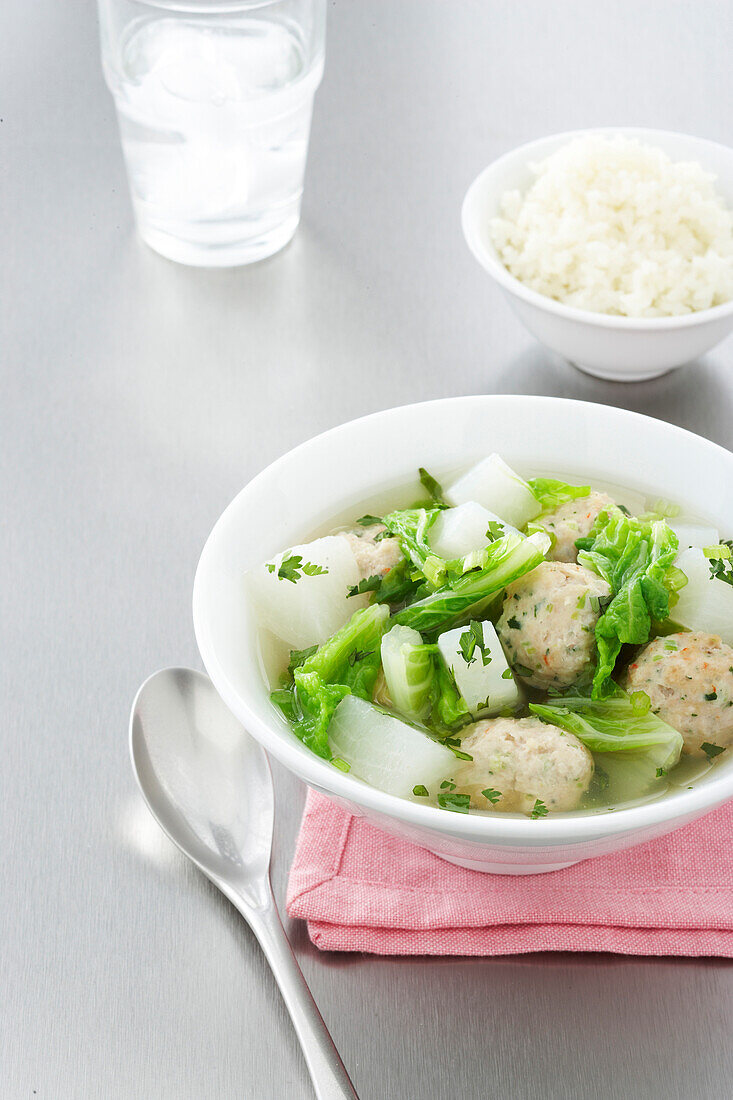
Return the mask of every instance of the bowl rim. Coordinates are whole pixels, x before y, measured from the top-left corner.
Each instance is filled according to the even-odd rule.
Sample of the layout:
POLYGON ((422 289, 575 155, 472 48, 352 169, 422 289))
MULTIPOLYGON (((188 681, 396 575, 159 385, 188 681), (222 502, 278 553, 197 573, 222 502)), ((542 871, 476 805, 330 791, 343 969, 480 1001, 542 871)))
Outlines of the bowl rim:
POLYGON ((410 403, 367 414, 328 429, 296 446, 269 464, 244 486, 219 516, 204 544, 195 573, 192 606, 195 637, 206 671, 227 706, 262 746, 297 776, 316 789, 419 828, 457 839, 487 843, 510 840, 516 845, 545 846, 557 842, 565 845, 636 832, 680 818, 681 822, 713 809, 733 796, 733 768, 703 784, 652 802, 610 812, 532 820, 526 816, 452 813, 434 806, 420 804, 380 790, 336 768, 312 752, 301 752, 302 745, 278 723, 261 721, 229 679, 218 658, 206 614, 205 581, 210 559, 223 530, 227 530, 229 514, 240 506, 241 498, 260 482, 275 475, 292 460, 307 460, 308 453, 342 436, 355 425, 387 418, 408 410, 458 404, 531 405, 538 409, 560 404, 571 413, 575 409, 591 410, 605 418, 634 421, 640 427, 650 421, 677 436, 689 437, 710 452, 711 458, 733 465, 733 453, 702 436, 657 418, 618 407, 573 399, 535 395, 473 395, 410 403))
POLYGON ((701 145, 720 150, 733 157, 733 148, 724 144, 682 132, 638 127, 616 126, 602 126, 554 133, 519 145, 490 162, 474 179, 466 191, 461 208, 461 227, 467 246, 480 265, 490 275, 508 292, 534 306, 568 320, 624 331, 667 331, 691 327, 730 316, 733 312, 733 298, 716 306, 686 314, 651 318, 635 318, 584 310, 567 305, 531 289, 510 273, 503 263, 486 248, 478 228, 470 216, 473 203, 488 179, 509 162, 523 158, 532 159, 532 153, 553 142, 568 142, 572 139, 595 134, 633 136, 653 142, 656 138, 681 138, 701 145))

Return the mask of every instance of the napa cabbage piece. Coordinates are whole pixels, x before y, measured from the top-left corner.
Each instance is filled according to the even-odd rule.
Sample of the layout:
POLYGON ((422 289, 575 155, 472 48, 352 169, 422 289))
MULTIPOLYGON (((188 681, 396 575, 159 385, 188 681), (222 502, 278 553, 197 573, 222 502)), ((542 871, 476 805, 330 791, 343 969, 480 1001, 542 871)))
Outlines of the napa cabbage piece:
POLYGON ((462 560, 457 571, 447 568, 441 585, 404 608, 394 616, 394 622, 399 625, 409 626, 423 634, 434 635, 469 618, 480 619, 496 595, 508 585, 541 563, 550 545, 550 540, 545 534, 537 533, 527 537, 510 533, 462 560))
POLYGON ((429 583, 435 586, 441 582, 446 573, 446 560, 435 554, 428 540, 428 533, 441 512, 441 508, 416 508, 389 513, 383 519, 384 526, 398 539, 403 552, 417 570, 423 574, 429 583))
POLYGON ((543 512, 553 510, 568 502, 586 497, 591 493, 590 485, 578 486, 569 484, 559 480, 548 478, 534 478, 528 480, 529 487, 542 508, 543 512))
POLYGON ((380 646, 389 616, 389 608, 379 603, 355 612, 349 622, 313 652, 309 653, 292 671, 292 683, 272 694, 272 701, 280 707, 296 735, 316 754, 326 759, 331 759, 328 730, 334 711, 344 697, 351 694, 367 700, 371 698, 381 664, 380 646))
POLYGON ((613 693, 612 675, 622 644, 642 644, 649 640, 654 621, 661 622, 668 618, 670 589, 665 581, 668 570, 672 568, 678 549, 678 538, 664 520, 648 521, 624 515, 620 510, 614 509, 600 513, 589 536, 577 540, 579 563, 595 572, 609 582, 613 597, 596 624, 597 665, 593 680, 593 698, 599 699, 613 693))
POLYGON ((424 645, 420 633, 409 627, 396 625, 383 636, 381 643, 381 658, 387 690, 393 706, 406 717, 419 722, 426 717, 430 709, 434 675, 434 660, 433 647, 424 645))
POLYGON ((586 696, 564 696, 555 704, 530 703, 530 711, 545 721, 572 733, 594 754, 602 754, 601 760, 596 762, 607 783, 605 794, 609 801, 629 801, 664 787, 664 777, 679 761, 683 745, 682 735, 651 711, 649 698, 642 691, 628 695, 614 683, 611 694, 600 701, 586 696))

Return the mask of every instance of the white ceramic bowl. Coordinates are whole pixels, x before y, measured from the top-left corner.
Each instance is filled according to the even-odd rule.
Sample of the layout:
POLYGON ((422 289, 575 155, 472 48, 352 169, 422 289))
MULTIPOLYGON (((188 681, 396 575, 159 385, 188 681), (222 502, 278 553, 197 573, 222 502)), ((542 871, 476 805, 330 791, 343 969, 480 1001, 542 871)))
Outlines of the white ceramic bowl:
POLYGON ((733 757, 720 763, 690 790, 678 791, 657 802, 604 814, 555 815, 535 821, 520 815, 449 812, 382 793, 312 754, 293 734, 270 701, 260 665, 255 617, 244 593, 243 572, 306 537, 349 509, 356 513, 385 505, 384 491, 409 484, 421 464, 437 475, 467 464, 495 449, 523 474, 546 473, 640 489, 674 501, 728 533, 733 531, 733 454, 679 428, 617 408, 560 399, 523 396, 486 396, 450 399, 392 409, 340 426, 296 448, 267 468, 239 493, 217 522, 203 550, 195 579, 193 607, 196 636, 206 669, 227 705, 264 747, 305 782, 382 829, 423 846, 446 859, 477 869, 514 873, 546 871, 653 839, 699 816, 733 796, 733 757))
POLYGON ((679 317, 638 319, 607 315, 571 308, 530 289, 509 273, 497 254, 489 233, 490 220, 498 214, 500 198, 508 189, 526 190, 534 180, 528 164, 541 160, 575 137, 598 133, 631 135, 665 150, 675 160, 694 160, 717 175, 717 187, 729 207, 733 208, 733 149, 709 141, 678 133, 635 128, 611 128, 561 133, 522 145, 491 163, 473 182, 465 197, 462 209, 462 227, 468 246, 485 271, 499 284, 518 317, 539 341, 587 373, 614 381, 638 381, 650 379, 694 360, 720 342, 733 328, 733 302, 679 317))

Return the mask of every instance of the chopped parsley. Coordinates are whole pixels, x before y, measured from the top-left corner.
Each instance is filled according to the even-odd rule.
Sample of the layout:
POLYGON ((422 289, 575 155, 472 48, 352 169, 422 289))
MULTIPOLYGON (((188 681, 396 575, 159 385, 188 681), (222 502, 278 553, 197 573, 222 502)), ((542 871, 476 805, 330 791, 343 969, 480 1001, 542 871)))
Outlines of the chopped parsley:
POLYGON ((433 500, 442 502, 443 498, 442 488, 438 481, 424 468, 420 467, 418 472, 421 483, 433 500))
POLYGON ((514 616, 513 616, 507 620, 507 625, 512 629, 517 630, 521 630, 521 624, 518 619, 514 616))
POLYGON ((457 759, 471 761, 473 760, 473 756, 460 750, 461 740, 459 737, 453 736, 447 736, 442 743, 451 750, 457 759))
POLYGON ((531 812, 531 818, 534 819, 546 816, 549 812, 544 802, 539 799, 537 799, 531 812))
POLYGON ((470 806, 470 796, 466 794, 457 794, 446 792, 438 796, 438 803, 441 808, 455 812, 464 813, 468 813, 470 806))
POLYGON ((467 665, 474 663, 476 659, 474 655, 477 648, 481 655, 483 666, 488 665, 492 659, 484 642, 483 623, 472 620, 469 624, 468 630, 461 634, 459 640, 459 645, 462 656, 467 665))
POLYGON ((656 770, 656 778, 660 778, 666 775, 667 773, 666 769, 662 768, 663 767, 658 767, 656 770))
POLYGON ((380 586, 382 582, 382 578, 378 575, 373 575, 369 577, 361 579, 356 585, 348 587, 347 592, 347 597, 351 597, 369 592, 376 591, 380 586))
POLYGON ((274 562, 265 564, 267 569, 271 574, 277 570, 277 578, 295 583, 300 579, 302 574, 310 576, 324 575, 328 573, 328 569, 312 562, 303 562, 301 555, 297 554, 283 558, 278 568, 274 562))
POLYGON ((725 751, 725 747, 707 742, 701 744, 701 748, 710 761, 720 754, 725 751))
POLYGON ((714 688, 711 692, 703 694, 706 701, 713 701, 717 699, 717 692, 714 688))
POLYGON ((705 548, 704 553, 709 559, 710 576, 733 586, 733 540, 724 540, 719 546, 712 548, 705 548), (717 555, 712 557, 712 552, 717 555))
POLYGON ((288 673, 292 676, 295 670, 301 666, 307 659, 317 651, 318 647, 317 644, 302 650, 294 650, 290 651, 290 658, 288 666, 288 673))
POLYGON ((353 668, 355 664, 371 654, 374 651, 368 650, 362 651, 355 649, 348 656, 348 665, 353 668))
POLYGON ((420 797, 428 797, 429 793, 428 789, 422 784, 418 784, 413 787, 413 795, 420 797))
POLYGON ((512 678, 512 672, 510 668, 506 668, 502 673, 502 679, 511 680, 512 678))
POLYGON ((370 514, 366 514, 356 520, 357 525, 364 527, 371 526, 382 523, 382 518, 370 514))
POLYGON ((451 780, 444 780, 440 785, 440 790, 447 790, 451 791, 455 790, 456 786, 455 782, 451 780))
POLYGON ((493 804, 495 804, 499 801, 502 796, 500 792, 492 788, 488 788, 481 791, 482 794, 487 800, 493 804))

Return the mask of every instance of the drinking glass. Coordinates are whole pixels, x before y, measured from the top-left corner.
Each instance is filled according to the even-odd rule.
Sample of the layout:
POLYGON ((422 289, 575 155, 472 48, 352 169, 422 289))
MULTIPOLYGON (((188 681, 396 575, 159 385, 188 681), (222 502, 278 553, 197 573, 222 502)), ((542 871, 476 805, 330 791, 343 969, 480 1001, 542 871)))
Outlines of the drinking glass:
POLYGON ((115 100, 133 204, 140 234, 152 248, 174 261, 201 266, 230 266, 249 263, 273 254, 291 239, 298 225, 314 95, 323 75, 325 44, 325 0, 99 0, 102 58, 105 78, 115 100))

